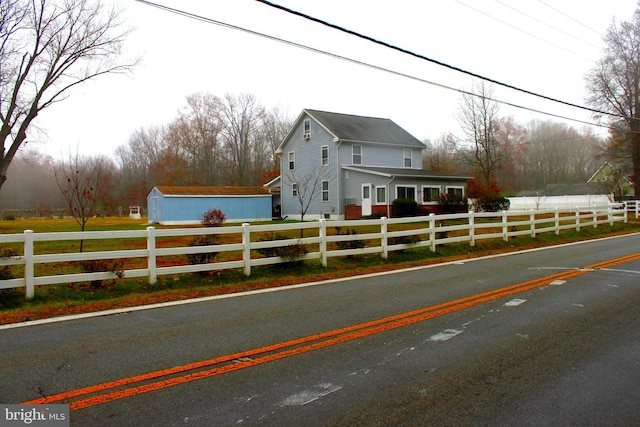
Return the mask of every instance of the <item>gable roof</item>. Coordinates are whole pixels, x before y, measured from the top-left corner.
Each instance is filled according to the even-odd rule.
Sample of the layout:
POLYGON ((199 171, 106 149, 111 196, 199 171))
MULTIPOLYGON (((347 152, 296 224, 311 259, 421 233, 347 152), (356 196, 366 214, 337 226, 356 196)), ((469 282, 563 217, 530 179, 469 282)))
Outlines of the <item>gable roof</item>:
POLYGON ((445 173, 427 170, 402 168, 375 167, 355 166, 342 166, 342 169, 383 176, 390 178, 393 177, 413 179, 459 180, 466 181, 473 177, 452 175, 445 173))
POLYGON ((165 186, 161 185, 155 187, 160 193, 166 196, 221 196, 256 195, 266 195, 270 194, 269 188, 258 186, 249 186, 245 187, 235 186, 165 186))
POLYGON ((309 109, 304 109, 297 119, 289 132, 280 145, 279 150, 285 145, 292 131, 296 129, 306 115, 314 120, 337 140, 348 142, 353 142, 375 144, 387 144, 405 147, 425 148, 424 144, 390 119, 353 115, 309 109))

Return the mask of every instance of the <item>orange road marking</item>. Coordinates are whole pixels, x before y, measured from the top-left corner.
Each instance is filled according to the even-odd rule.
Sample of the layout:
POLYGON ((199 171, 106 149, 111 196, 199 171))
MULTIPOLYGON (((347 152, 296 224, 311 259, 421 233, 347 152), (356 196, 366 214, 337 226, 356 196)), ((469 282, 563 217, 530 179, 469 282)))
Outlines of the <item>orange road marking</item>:
POLYGON ((640 253, 634 254, 559 273, 420 309, 343 328, 233 354, 117 380, 61 393, 24 402, 26 404, 39 404, 70 401, 70 409, 75 410, 165 388, 246 368, 319 349, 427 320, 494 300, 547 285, 556 280, 565 280, 583 275, 597 269, 607 268, 640 259, 640 253), (137 383, 144 383, 127 388, 122 388, 137 383), (197 371, 204 368, 211 368, 197 371))

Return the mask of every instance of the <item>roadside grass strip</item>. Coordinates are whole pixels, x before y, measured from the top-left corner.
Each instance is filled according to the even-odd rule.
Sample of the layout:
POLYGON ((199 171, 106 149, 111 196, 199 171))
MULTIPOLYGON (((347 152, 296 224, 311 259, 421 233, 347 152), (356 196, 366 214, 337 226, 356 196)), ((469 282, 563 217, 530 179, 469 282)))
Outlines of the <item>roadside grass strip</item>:
POLYGON ((68 403, 72 411, 170 387, 282 359, 387 331, 466 309, 481 304, 573 278, 595 271, 615 266, 640 259, 640 252, 630 255, 605 261, 581 268, 577 268, 536 279, 420 309, 351 326, 308 336, 267 346, 179 366, 121 379, 22 402, 27 404, 68 403))

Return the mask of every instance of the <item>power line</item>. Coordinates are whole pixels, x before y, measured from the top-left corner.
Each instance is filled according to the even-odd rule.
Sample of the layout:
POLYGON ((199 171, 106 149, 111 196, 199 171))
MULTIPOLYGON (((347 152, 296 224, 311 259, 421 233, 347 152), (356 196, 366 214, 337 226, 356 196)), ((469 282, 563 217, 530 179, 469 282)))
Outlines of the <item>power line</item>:
POLYGON ((530 95, 550 101, 572 107, 577 108, 601 115, 610 116, 627 119, 628 117, 564 101, 521 88, 457 67, 391 44, 357 32, 303 13, 274 3, 266 0, 254 0, 266 5, 320 24, 354 36, 388 48, 441 66, 488 82, 530 95))
POLYGON ((298 48, 306 50, 358 65, 417 81, 443 89, 457 92, 457 93, 486 99, 500 104, 556 118, 599 127, 608 128, 608 126, 555 114, 505 101, 480 95, 466 90, 455 88, 439 83, 422 78, 383 67, 316 48, 260 32, 199 15, 162 5, 146 0, 134 0, 140 3, 182 16, 192 19, 234 30, 240 31, 252 35, 264 38, 298 48))
POLYGON ((538 0, 538 2, 551 9, 557 13, 584 27, 597 34, 602 37, 605 37, 605 35, 589 26, 577 20, 573 17, 569 15, 550 5, 544 1, 542 0, 538 0))
POLYGON ((499 4, 517 13, 543 25, 549 28, 566 36, 574 39, 582 43, 597 49, 600 49, 600 47, 595 45, 592 43, 582 39, 568 32, 554 26, 543 20, 539 19, 524 12, 512 6, 507 4, 500 0, 494 0, 499 4))
POLYGON ((587 61, 592 63, 591 59, 572 51, 561 46, 555 43, 538 36, 521 28, 511 24, 494 16, 484 12, 477 8, 463 2, 459 0, 454 0, 459 4, 472 10, 482 15, 498 22, 504 25, 522 33, 528 36, 543 42, 558 49, 562 50, 587 61))

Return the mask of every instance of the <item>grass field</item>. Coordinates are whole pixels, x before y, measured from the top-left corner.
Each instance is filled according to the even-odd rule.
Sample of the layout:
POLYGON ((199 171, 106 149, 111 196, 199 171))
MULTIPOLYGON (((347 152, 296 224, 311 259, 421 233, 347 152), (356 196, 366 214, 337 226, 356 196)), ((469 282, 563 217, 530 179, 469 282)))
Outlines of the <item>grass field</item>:
MULTIPOLYGON (((34 300, 26 300, 22 289, 0 291, 0 324, 92 311, 210 295, 220 294, 299 283, 304 281, 328 279, 364 273, 439 262, 454 259, 461 259, 489 254, 599 237, 609 235, 640 231, 640 221, 630 220, 628 224, 602 225, 597 228, 589 227, 582 228, 580 232, 564 230, 559 237, 552 233, 539 234, 536 238, 521 235, 506 242, 498 239, 480 241, 472 248, 467 242, 438 246, 436 253, 424 248, 393 252, 387 260, 377 255, 367 255, 352 257, 330 258, 328 268, 322 267, 319 261, 309 261, 266 267, 253 267, 251 277, 245 277, 239 269, 207 273, 161 276, 156 283, 151 285, 144 279, 124 279, 94 283, 75 283, 43 286, 37 287, 34 300)), ((0 221, 0 234, 22 233, 26 228, 37 232, 79 231, 78 225, 70 218, 58 219, 20 219, 12 221, 0 221)), ((126 218, 94 218, 88 223, 87 231, 110 230, 144 230, 148 226, 146 219, 134 220, 126 218)), ((78 252, 79 242, 68 241, 64 242, 53 242, 37 248, 35 253, 78 252)), ((35 275, 52 274, 78 270, 76 265, 64 265, 53 268, 44 264, 35 275)), ((107 241, 86 241, 85 250, 113 250, 118 243, 107 241)), ((190 237, 159 243, 165 245, 186 246, 190 237)), ((129 243, 145 247, 145 240, 129 243)), ((330 227, 330 234, 341 232, 330 227)), ((364 226, 357 232, 367 232, 364 226)), ((16 253, 21 253, 21 248, 15 247, 16 253)))

